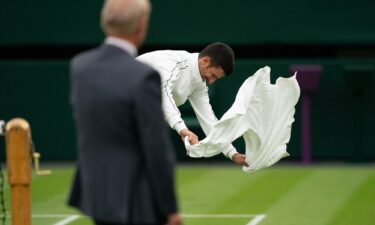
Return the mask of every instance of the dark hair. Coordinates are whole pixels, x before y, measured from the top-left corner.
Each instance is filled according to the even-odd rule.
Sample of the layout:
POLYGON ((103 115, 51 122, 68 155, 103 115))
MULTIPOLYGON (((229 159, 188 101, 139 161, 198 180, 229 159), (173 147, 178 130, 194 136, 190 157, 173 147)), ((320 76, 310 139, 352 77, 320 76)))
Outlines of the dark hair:
POLYGON ((215 42, 205 47, 199 54, 199 58, 207 56, 210 57, 211 61, 210 66, 215 67, 221 67, 226 75, 230 75, 233 71, 234 65, 234 53, 231 47, 223 43, 217 42, 215 42))

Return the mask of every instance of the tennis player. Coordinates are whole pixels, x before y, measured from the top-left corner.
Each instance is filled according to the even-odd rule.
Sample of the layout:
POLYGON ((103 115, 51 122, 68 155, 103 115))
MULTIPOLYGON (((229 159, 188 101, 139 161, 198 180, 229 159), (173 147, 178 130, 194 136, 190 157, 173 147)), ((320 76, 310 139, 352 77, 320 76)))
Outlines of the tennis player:
MULTIPOLYGON (((182 139, 188 138, 190 144, 195 144, 199 141, 196 134, 189 130, 182 118, 178 108, 188 100, 190 103, 196 115, 200 125, 205 134, 208 135, 217 119, 209 102, 208 88, 207 83, 212 84, 216 81, 232 73, 234 66, 234 53, 230 46, 220 42, 216 42, 207 46, 199 53, 190 53, 186 51, 179 51, 165 50, 146 53, 137 57, 137 59, 151 66, 158 71, 161 76, 162 82, 162 105, 165 118, 171 128, 175 130, 180 135, 182 139)), ((245 155, 238 153, 236 149, 231 144, 230 148, 221 150, 224 155, 233 160, 236 164, 245 165, 245 155)))

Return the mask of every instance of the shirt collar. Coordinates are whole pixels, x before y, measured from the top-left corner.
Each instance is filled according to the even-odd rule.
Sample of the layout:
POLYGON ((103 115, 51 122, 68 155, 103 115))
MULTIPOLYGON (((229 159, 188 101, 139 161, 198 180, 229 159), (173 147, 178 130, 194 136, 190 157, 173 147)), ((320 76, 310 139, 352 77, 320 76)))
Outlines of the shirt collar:
POLYGON ((131 56, 136 57, 138 53, 137 50, 137 48, 130 42, 124 39, 119 38, 115 37, 107 37, 104 42, 107 44, 115 46, 129 53, 131 56))
POLYGON ((199 53, 191 53, 191 56, 189 62, 190 60, 190 65, 192 69, 192 73, 194 74, 194 78, 198 81, 203 82, 202 79, 199 69, 198 61, 199 53))

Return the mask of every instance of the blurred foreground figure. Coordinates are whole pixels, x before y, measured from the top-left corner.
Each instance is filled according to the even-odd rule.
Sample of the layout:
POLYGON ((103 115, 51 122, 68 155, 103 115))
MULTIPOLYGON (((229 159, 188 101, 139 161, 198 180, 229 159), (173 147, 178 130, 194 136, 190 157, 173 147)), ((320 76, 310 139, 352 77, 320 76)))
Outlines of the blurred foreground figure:
POLYGON ((101 17, 101 25, 107 36, 104 44, 97 48, 80 54, 71 61, 71 99, 77 132, 78 146, 78 164, 69 200, 69 205, 79 208, 83 213, 93 218, 96 225, 147 225, 159 225, 163 224, 174 225, 181 225, 181 218, 178 212, 174 187, 174 157, 162 112, 161 103, 160 76, 156 71, 134 59, 137 53, 137 49, 143 42, 146 35, 150 10, 150 4, 148 0, 107 0, 104 5, 101 17))

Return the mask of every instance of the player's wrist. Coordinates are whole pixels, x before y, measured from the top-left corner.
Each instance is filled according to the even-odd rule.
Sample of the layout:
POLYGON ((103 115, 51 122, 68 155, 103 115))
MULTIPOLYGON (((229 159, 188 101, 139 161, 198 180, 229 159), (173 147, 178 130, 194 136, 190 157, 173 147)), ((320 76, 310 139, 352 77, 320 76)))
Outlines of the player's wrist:
POLYGON ((234 159, 233 158, 236 154, 240 154, 234 149, 230 150, 227 154, 227 157, 233 161, 234 159))
POLYGON ((181 135, 181 131, 185 129, 188 130, 188 129, 184 122, 182 121, 180 122, 178 122, 174 127, 174 128, 177 132, 180 136, 181 135))

